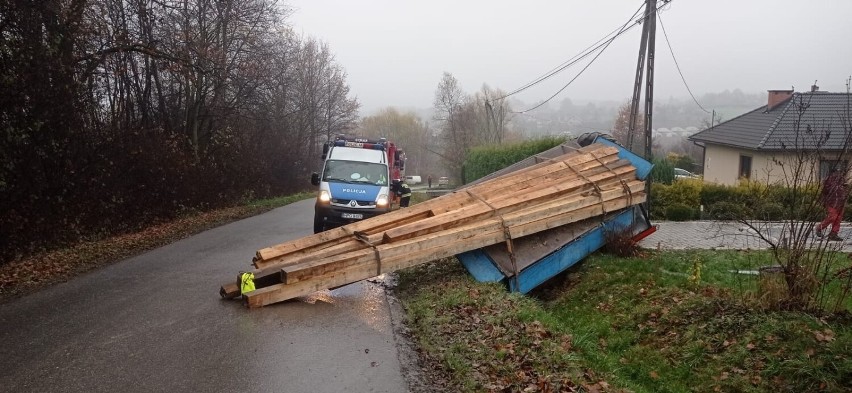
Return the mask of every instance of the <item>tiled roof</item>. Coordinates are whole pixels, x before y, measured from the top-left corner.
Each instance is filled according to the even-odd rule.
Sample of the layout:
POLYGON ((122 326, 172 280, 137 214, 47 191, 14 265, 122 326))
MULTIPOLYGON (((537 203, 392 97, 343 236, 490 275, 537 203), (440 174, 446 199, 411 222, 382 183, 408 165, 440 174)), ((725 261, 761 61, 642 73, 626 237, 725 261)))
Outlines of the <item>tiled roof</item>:
POLYGON ((738 147, 754 150, 818 149, 826 150, 837 150, 842 148, 845 139, 850 137, 850 116, 852 112, 852 95, 846 93, 807 92, 793 94, 791 98, 768 111, 766 105, 693 135, 689 139, 694 141, 738 147))

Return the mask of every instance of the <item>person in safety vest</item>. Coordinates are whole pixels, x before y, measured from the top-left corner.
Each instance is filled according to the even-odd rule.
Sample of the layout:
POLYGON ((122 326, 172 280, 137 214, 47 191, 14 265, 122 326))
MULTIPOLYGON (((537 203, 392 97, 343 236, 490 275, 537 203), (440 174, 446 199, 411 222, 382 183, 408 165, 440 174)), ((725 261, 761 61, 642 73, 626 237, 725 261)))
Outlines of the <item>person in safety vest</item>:
POLYGON ((844 213, 845 204, 849 194, 849 189, 846 183, 846 168, 834 167, 823 183, 820 196, 820 200, 827 211, 827 215, 823 221, 816 225, 815 229, 817 237, 822 238, 824 235, 824 229, 830 227, 830 232, 827 238, 830 241, 844 241, 839 235, 840 226, 844 213))
POLYGON ((411 190, 409 186, 405 183, 399 180, 394 180, 395 192, 400 198, 399 206, 402 208, 408 207, 411 195, 411 190))

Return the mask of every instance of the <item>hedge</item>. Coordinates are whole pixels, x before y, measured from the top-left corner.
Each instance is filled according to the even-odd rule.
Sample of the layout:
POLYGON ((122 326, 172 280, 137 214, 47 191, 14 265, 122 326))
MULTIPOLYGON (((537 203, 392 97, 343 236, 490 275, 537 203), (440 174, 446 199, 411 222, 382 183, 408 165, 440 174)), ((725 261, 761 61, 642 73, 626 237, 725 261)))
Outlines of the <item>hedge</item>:
POLYGON ((545 137, 512 144, 485 146, 473 148, 468 155, 464 163, 464 177, 463 182, 468 183, 488 175, 529 157, 559 145, 567 140, 563 137, 545 137))

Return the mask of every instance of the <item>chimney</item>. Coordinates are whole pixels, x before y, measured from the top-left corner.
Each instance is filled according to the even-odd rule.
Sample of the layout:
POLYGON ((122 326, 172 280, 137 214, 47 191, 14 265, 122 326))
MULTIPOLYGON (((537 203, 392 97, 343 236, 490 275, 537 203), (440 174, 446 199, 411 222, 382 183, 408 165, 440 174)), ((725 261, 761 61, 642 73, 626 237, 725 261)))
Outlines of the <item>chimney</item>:
POLYGON ((768 98, 767 111, 771 110, 780 104, 792 97, 794 90, 768 90, 768 98))
POLYGON ((819 86, 818 86, 815 84, 811 86, 811 92, 815 92, 819 91, 819 86))

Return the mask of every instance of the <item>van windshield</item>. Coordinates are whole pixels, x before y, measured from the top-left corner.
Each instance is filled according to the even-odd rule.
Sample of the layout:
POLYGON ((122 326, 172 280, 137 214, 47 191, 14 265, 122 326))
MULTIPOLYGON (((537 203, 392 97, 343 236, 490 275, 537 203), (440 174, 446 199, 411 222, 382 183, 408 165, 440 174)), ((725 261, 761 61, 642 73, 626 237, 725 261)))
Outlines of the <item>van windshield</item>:
POLYGON ((386 165, 375 163, 370 163, 353 161, 333 160, 327 160, 325 169, 323 173, 323 181, 330 181, 350 183, 363 183, 384 186, 388 186, 388 170, 386 165))

